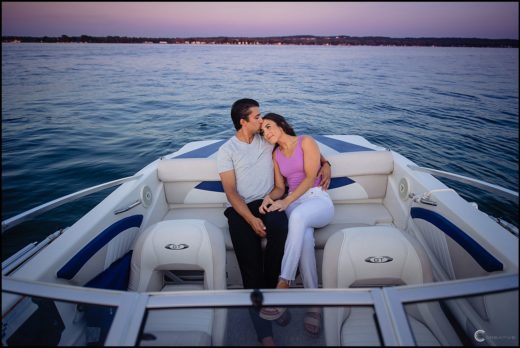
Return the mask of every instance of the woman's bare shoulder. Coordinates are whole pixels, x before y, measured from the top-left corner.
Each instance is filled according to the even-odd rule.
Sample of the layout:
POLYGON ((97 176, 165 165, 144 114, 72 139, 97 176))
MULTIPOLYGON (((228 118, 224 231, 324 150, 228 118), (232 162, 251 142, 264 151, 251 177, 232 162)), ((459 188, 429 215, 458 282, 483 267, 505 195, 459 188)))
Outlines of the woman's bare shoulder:
POLYGON ((301 146, 304 153, 319 153, 319 147, 317 143, 312 136, 307 135, 303 135, 302 137, 301 146))
POLYGON ((313 137, 309 135, 303 135, 301 136, 302 140, 302 145, 309 145, 307 146, 317 145, 317 144, 313 137))

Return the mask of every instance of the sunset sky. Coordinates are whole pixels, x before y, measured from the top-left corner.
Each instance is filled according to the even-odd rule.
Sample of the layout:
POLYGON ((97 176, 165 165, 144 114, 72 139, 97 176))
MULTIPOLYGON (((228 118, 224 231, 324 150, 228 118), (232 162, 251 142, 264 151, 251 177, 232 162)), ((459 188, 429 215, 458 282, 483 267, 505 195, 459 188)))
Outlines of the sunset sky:
POLYGON ((188 2, 8 2, 2 1, 2 36, 53 36, 70 35, 149 37, 201 37, 234 36, 250 37, 259 36, 310 35, 326 36, 331 35, 405 37, 445 37, 505 39, 518 39, 519 23, 519 6, 517 2, 188 2))

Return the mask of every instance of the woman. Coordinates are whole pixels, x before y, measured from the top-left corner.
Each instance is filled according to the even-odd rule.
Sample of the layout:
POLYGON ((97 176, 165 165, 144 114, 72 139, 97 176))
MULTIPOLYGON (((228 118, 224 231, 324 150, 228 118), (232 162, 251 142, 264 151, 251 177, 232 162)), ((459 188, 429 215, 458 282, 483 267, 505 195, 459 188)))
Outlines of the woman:
MULTIPOLYGON (((297 136, 283 116, 273 113, 268 113, 263 118, 261 127, 265 138, 268 142, 275 145, 273 153, 275 187, 264 199, 259 209, 262 214, 271 211, 285 211, 289 219, 289 230, 285 246, 279 279, 277 288, 289 288, 290 282, 294 281, 299 263, 304 288, 317 288, 318 284, 314 245, 314 228, 324 227, 332 220, 334 213, 333 204, 327 192, 319 186, 320 178, 316 176, 320 168, 320 150, 315 140, 309 136, 297 136), (290 191, 284 198, 286 180, 290 191)), ((314 336, 318 335, 320 330, 321 308, 310 308, 306 313, 304 320, 305 331, 314 336)), ((286 308, 276 308, 266 307, 261 310, 260 316, 265 319, 274 320, 284 314, 286 308)))

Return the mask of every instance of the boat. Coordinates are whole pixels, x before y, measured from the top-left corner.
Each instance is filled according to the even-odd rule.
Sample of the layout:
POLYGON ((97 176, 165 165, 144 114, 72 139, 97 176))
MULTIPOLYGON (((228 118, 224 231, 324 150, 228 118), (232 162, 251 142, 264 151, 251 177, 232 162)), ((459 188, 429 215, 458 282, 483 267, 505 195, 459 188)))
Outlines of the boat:
POLYGON ((155 160, 133 175, 79 191, 36 207, 2 222, 2 233, 45 212, 93 193, 115 187, 102 201, 71 225, 55 232, 39 243, 32 243, 2 262, 2 345, 102 346, 189 345, 259 345, 248 314, 250 307, 287 306, 293 320, 286 326, 272 325, 277 345, 324 345, 329 346, 370 345, 380 346, 411 345, 518 345, 518 229, 481 211, 436 177, 445 177, 518 200, 518 193, 489 183, 435 169, 421 167, 397 152, 372 143, 358 135, 316 135, 321 154, 331 163, 332 176, 329 192, 335 207, 335 217, 329 225, 315 230, 315 249, 320 285, 318 289, 304 289, 299 278, 291 289, 244 289, 225 217, 226 198, 216 167, 216 153, 225 140, 219 139, 192 141, 176 151, 155 160), (309 306, 322 307, 322 329, 319 337, 309 337, 303 332, 302 317, 309 306))

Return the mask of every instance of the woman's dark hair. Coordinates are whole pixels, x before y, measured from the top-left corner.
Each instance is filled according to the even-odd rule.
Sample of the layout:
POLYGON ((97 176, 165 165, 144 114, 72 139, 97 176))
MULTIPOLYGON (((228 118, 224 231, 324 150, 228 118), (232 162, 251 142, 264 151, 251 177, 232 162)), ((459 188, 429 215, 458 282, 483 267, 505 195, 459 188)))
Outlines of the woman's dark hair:
POLYGON ((293 136, 297 136, 293 129, 289 124, 284 117, 278 114, 274 113, 268 113, 261 118, 264 120, 270 120, 276 123, 278 127, 282 128, 286 134, 293 136))
POLYGON ((242 118, 249 122, 250 107, 259 107, 259 103, 255 100, 246 98, 244 98, 234 102, 231 109, 231 117, 235 128, 238 130, 241 128, 240 121, 242 118))

